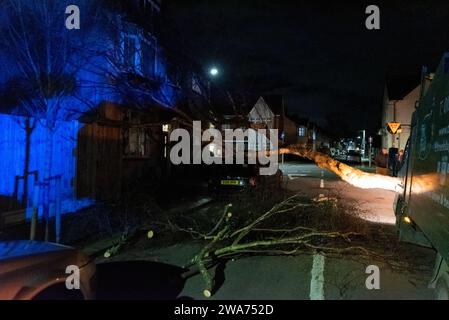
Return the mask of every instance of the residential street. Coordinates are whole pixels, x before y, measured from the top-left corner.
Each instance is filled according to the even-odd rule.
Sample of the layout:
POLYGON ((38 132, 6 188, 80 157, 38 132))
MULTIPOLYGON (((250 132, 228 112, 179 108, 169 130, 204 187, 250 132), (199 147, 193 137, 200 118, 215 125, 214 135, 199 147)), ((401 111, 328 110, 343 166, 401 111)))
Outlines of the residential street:
MULTIPOLYGON (((393 267, 378 259, 358 256, 340 257, 325 257, 321 255, 302 254, 295 256, 257 256, 228 261, 225 265, 220 265, 216 269, 217 292, 210 299, 391 299, 432 299, 434 292, 426 287, 431 277, 434 255, 433 251, 404 244, 402 250, 413 252, 415 265, 393 267), (365 284, 368 275, 365 269, 370 265, 378 266, 380 271, 380 289, 368 290, 365 284)), ((114 276, 114 270, 128 286, 135 281, 136 287, 141 287, 140 298, 157 298, 161 292, 157 293, 151 284, 155 281, 161 287, 165 280, 173 285, 164 291, 164 296, 169 298, 204 299, 202 294, 203 280, 201 276, 197 275, 185 281, 179 277, 181 270, 173 271, 171 266, 150 263, 163 263, 176 266, 182 266, 202 248, 198 242, 187 242, 153 250, 134 250, 122 253, 106 261, 115 263, 109 266, 109 276, 114 276), (134 273, 132 265, 129 273, 123 273, 123 263, 130 260, 149 261, 148 269, 142 261, 134 273), (144 270, 158 270, 150 272, 144 270)), ((363 216, 372 221, 379 221, 384 224, 382 230, 395 233, 392 206, 394 196, 391 192, 376 190, 362 190, 350 187, 330 173, 317 168, 314 164, 288 163, 282 167, 285 186, 291 191, 302 192, 313 198, 338 197, 338 201, 357 202, 364 211, 363 216)), ((108 286, 108 294, 114 293, 114 287, 108 286)), ((100 265, 100 276, 102 268, 109 265, 100 265)), ((119 283, 120 291, 124 287, 119 283)))
MULTIPOLYGON (((321 194, 327 197, 333 197, 337 196, 350 201, 357 201, 358 207, 364 212, 366 220, 388 224, 395 224, 395 219, 393 209, 393 204, 396 193, 386 190, 377 189, 373 190, 364 190, 351 186, 340 179, 333 173, 322 169, 311 163, 293 163, 285 163, 281 168, 285 176, 285 185, 287 189, 294 191, 302 192, 312 197, 317 197, 321 194)), ((361 170, 374 171, 367 167, 361 167, 361 170)))
MULTIPOLYGON (((445 2, 415 0, 387 1, 374 4, 315 0, 311 1, 67 0, 4 0, 0 20, 0 300, 98 299, 189 300, 270 300, 449 299, 449 62, 447 22, 449 7, 445 2)), ((201 307, 182 308, 189 303, 178 303, 183 306, 172 311, 172 316, 207 315, 201 307)), ((275 315, 251 307, 234 313, 275 315)), ((156 315, 159 303, 147 308, 156 315)))

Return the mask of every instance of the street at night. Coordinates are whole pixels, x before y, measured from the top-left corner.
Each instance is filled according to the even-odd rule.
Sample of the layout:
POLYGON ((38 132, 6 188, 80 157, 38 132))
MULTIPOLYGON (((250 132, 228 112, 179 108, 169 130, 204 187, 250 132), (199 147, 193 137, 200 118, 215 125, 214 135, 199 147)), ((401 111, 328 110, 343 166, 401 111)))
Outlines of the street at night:
MULTIPOLYGON (((273 256, 255 256, 237 260, 233 259, 217 267, 220 286, 213 298, 221 300, 259 300, 282 299, 292 300, 299 299, 387 299, 433 299, 432 290, 427 287, 432 275, 432 265, 434 261, 434 251, 423 248, 415 248, 409 244, 393 248, 399 255, 392 260, 393 267, 381 259, 361 257, 333 257, 325 258, 321 266, 316 266, 317 256, 312 254, 303 254, 285 257, 273 256), (382 290, 367 290, 365 285, 367 265, 377 264, 382 270, 382 290), (312 290, 318 282, 313 277, 321 277, 323 282, 318 291, 312 290), (411 255, 407 251, 414 251, 411 255)), ((202 292, 202 279, 200 275, 184 280, 182 276, 183 270, 177 270, 172 266, 182 266, 201 249, 201 244, 196 241, 190 241, 159 248, 129 250, 111 259, 101 259, 101 263, 113 262, 115 270, 108 275, 112 278, 121 274, 125 261, 139 261, 140 265, 130 266, 132 277, 123 281, 133 283, 138 294, 134 297, 140 299, 155 298, 158 291, 162 289, 160 275, 169 285, 162 290, 165 298, 192 299, 204 299, 202 292), (149 264, 147 268, 159 272, 148 275, 144 267, 145 263, 149 264), (145 278, 154 285, 146 285, 145 278)), ((305 193, 310 197, 338 197, 342 201, 357 202, 364 212, 362 216, 372 221, 381 221, 382 225, 378 227, 379 236, 395 239, 394 220, 394 213, 390 205, 394 199, 394 192, 376 190, 376 202, 370 201, 370 191, 353 188, 342 182, 333 174, 310 163, 301 163, 295 162, 281 167, 285 173, 285 187, 291 191, 305 193)), ((195 210, 206 211, 218 210, 218 203, 210 203, 195 210)), ((117 283, 115 294, 126 296, 122 283, 117 283)), ((376 245, 366 241, 365 246, 376 245)), ((389 256, 391 252, 385 251, 385 255, 389 256)), ((188 214, 195 215, 195 211, 188 214)))
POLYGON ((445 1, 397 0, 375 2, 235 0, 0 0, 0 300, 144 300, 158 313, 176 319, 246 316, 290 319, 299 302, 319 311, 310 300, 449 300, 449 52, 449 5, 445 1))

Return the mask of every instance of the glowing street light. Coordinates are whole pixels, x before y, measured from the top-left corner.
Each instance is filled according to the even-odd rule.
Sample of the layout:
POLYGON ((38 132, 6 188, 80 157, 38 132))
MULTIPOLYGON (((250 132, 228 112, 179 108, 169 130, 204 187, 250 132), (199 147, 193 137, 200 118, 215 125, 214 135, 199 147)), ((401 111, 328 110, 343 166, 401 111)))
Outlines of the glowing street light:
POLYGON ((211 76, 215 76, 214 77, 218 75, 219 73, 218 69, 214 67, 215 68, 211 68, 209 72, 211 76))

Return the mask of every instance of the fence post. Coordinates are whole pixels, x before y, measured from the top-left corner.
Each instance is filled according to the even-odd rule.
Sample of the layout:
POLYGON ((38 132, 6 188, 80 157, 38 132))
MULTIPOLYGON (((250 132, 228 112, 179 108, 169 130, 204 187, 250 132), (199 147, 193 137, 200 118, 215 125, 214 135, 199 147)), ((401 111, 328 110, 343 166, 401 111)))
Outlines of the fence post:
MULTIPOLYGON (((34 186, 32 203, 31 204, 31 211, 32 209, 31 216, 30 239, 31 241, 35 240, 38 215, 39 201, 39 183, 35 183, 34 186)), ((29 207, 27 207, 27 212, 29 209, 29 207)))
POLYGON ((55 227, 56 243, 60 243, 61 237, 61 176, 57 176, 55 182, 55 227))

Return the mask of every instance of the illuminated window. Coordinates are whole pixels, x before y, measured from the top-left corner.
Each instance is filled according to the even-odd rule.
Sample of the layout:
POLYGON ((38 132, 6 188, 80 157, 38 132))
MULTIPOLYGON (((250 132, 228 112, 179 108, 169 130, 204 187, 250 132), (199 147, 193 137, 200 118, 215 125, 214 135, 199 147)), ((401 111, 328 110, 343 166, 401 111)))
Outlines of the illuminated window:
POLYGON ((299 127, 298 130, 298 136, 302 137, 306 136, 306 131, 305 127, 299 127))
POLYGON ((162 127, 162 131, 165 132, 169 132, 170 127, 169 124, 163 124, 162 127))

